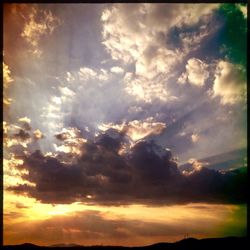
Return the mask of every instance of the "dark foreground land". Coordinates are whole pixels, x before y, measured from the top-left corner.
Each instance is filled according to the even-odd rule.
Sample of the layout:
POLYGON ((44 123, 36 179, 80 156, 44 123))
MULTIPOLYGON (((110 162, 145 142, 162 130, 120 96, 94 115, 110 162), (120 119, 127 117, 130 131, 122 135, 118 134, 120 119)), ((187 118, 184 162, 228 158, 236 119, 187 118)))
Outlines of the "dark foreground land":
POLYGON ((48 249, 53 250, 57 250, 61 249, 66 250, 68 249, 73 250, 105 250, 109 249, 132 250, 134 249, 139 250, 149 250, 153 249, 162 250, 188 250, 186 249, 202 250, 207 249, 212 250, 229 249, 233 249, 242 250, 249 249, 249 239, 242 237, 227 237, 225 238, 216 238, 200 239, 200 240, 192 238, 185 239, 174 243, 159 243, 148 246, 136 247, 109 246, 80 246, 76 245, 70 246, 64 245, 66 246, 38 246, 31 244, 27 243, 19 245, 10 245, 2 247, 6 250, 12 249, 10 250, 20 249, 18 250, 25 249, 30 250, 35 249, 39 249, 43 250, 48 249))

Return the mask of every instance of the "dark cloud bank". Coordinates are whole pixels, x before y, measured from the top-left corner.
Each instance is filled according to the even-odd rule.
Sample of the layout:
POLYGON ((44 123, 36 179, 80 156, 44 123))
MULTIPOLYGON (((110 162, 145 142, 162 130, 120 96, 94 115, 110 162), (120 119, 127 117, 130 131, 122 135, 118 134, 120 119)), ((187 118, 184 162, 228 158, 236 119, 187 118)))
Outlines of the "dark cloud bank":
POLYGON ((162 148, 152 140, 147 141, 145 140, 137 142, 126 154, 122 155, 118 154, 119 149, 124 145, 125 137, 113 129, 97 137, 95 141, 89 141, 83 144, 81 148, 82 155, 75 160, 74 163, 63 163, 62 158, 43 155, 40 151, 36 151, 29 155, 24 157, 24 164, 18 168, 28 169, 28 174, 24 174, 22 178, 36 184, 36 187, 23 184, 7 188, 17 193, 26 194, 37 199, 44 203, 50 203, 54 204, 61 203, 71 203, 77 201, 88 203, 108 205, 111 204, 115 205, 137 203, 141 203, 150 205, 171 204, 178 204, 192 202, 233 203, 246 203, 246 168, 242 168, 232 171, 222 172, 204 167, 198 169, 194 168, 188 174, 184 174, 178 169, 177 164, 173 159, 171 152, 162 148))

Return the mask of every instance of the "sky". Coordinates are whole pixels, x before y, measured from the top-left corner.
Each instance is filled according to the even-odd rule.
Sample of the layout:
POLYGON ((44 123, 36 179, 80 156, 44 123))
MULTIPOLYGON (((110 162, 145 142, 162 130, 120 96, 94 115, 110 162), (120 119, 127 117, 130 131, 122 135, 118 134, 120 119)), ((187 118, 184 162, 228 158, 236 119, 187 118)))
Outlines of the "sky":
POLYGON ((42 245, 50 245, 60 243, 72 243, 84 245, 113 245, 136 246, 181 240, 186 234, 195 238, 237 236, 246 236, 247 105, 246 54, 247 6, 243 4, 126 4, 4 4, 3 49, 3 118, 4 221, 4 244, 20 244, 26 242, 42 245))

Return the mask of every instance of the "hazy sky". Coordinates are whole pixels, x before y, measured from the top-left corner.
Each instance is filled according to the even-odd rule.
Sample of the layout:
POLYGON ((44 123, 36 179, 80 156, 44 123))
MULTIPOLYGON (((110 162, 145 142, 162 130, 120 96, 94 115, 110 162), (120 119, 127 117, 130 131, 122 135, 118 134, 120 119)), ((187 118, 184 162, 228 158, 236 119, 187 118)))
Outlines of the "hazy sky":
POLYGON ((182 239, 186 233, 193 237, 217 237, 233 235, 245 235, 246 231, 246 68, 246 5, 233 4, 4 4, 4 124, 4 244, 15 244, 29 242, 42 245, 73 242, 79 244, 144 245, 162 241, 174 241, 182 239))

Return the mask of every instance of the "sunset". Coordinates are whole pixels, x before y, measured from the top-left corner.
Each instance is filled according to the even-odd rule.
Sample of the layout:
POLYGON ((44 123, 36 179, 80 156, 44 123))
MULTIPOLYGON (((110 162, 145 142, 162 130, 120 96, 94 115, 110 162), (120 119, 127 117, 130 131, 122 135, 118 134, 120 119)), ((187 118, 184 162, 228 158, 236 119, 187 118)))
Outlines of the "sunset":
POLYGON ((75 244, 83 246, 144 246, 162 242, 176 242, 188 237, 199 239, 231 237, 245 237, 247 233, 247 74, 247 4, 180 4, 150 3, 124 4, 66 4, 4 4, 3 9, 3 239, 3 245, 17 245, 27 243, 43 246, 50 246, 58 244, 75 244))

